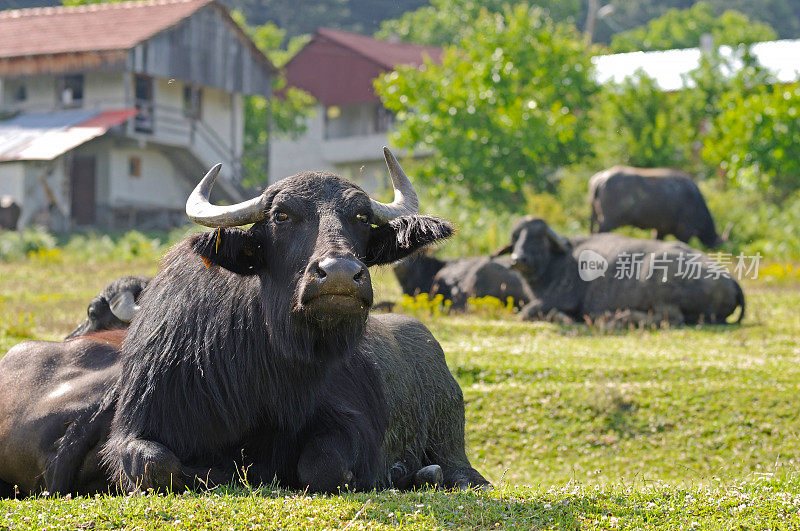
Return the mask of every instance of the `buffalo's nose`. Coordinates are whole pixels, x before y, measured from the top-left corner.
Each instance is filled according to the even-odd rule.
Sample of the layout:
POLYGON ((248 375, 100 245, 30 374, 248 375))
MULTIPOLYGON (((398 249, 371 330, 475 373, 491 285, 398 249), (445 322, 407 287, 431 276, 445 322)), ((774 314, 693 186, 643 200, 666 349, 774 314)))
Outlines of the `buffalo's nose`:
POLYGON ((327 257, 316 263, 316 275, 319 280, 321 285, 325 286, 326 291, 347 291, 360 286, 364 278, 366 269, 363 263, 353 258, 335 257, 327 257))

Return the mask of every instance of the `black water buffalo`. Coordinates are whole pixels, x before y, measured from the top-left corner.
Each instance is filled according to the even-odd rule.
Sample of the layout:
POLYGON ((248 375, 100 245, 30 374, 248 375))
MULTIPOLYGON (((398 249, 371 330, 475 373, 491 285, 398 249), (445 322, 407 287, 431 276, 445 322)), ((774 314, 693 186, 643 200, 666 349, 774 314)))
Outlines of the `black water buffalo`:
POLYGON ((137 309, 135 302, 149 279, 141 276, 125 276, 110 282, 89 304, 87 310, 88 318, 62 342, 29 341, 18 344, 0 359, 0 496, 13 496, 15 484, 21 496, 45 491, 67 493, 83 493, 105 490, 109 485, 106 475, 99 467, 99 446, 105 442, 113 411, 112 404, 103 403, 103 394, 119 375, 118 349, 130 320, 137 309))
POLYGON ((16 230, 21 213, 21 209, 18 203, 10 196, 2 195, 4 196, 0 196, 0 229, 12 230, 16 230))
POLYGON ((512 298, 516 307, 523 307, 531 297, 526 291, 524 281, 518 273, 510 269, 511 261, 504 258, 479 257, 459 259, 448 262, 436 275, 433 281, 430 294, 434 296, 440 294, 447 300, 452 302, 451 309, 462 310, 466 307, 469 298, 492 296, 496 297, 506 304, 508 296, 512 298))
POLYGON ((590 224, 592 232, 608 232, 618 227, 628 225, 646 229, 656 229, 658 239, 662 239, 669 233, 687 244, 694 235, 707 247, 716 247, 725 240, 717 233, 713 219, 698 187, 688 174, 674 169, 615 166, 592 176, 589 182, 589 193, 591 205, 591 215, 590 224))
POLYGON ((138 309, 137 302, 142 291, 147 285, 149 278, 142 276, 126 276, 117 279, 106 285, 100 293, 92 299, 87 309, 87 318, 73 331, 68 335, 66 339, 85 335, 104 330, 127 328, 135 313, 138 309))
POLYGON ((276 476, 284 485, 328 492, 340 487, 370 488, 395 483, 424 466, 439 464, 447 487, 483 486, 489 484, 470 464, 464 452, 464 407, 460 388, 448 370, 440 345, 420 321, 397 315, 369 316, 373 296, 368 266, 393 262, 430 243, 452 234, 451 226, 443 220, 418 215, 414 189, 390 152, 384 150, 397 198, 389 205, 372 200, 355 184, 327 172, 306 172, 278 181, 253 200, 229 207, 212 206, 207 199, 219 166, 209 172, 186 202, 190 219, 218 229, 189 237, 176 245, 164 260, 160 273, 149 283, 122 347, 122 375, 116 393, 116 410, 103 460, 125 489, 156 487, 181 488, 196 481, 212 484, 231 480, 237 470, 246 470, 249 482, 271 482, 276 476), (236 228, 253 222, 249 229, 236 228))
POLYGON ((535 319, 558 311, 574 319, 597 318, 619 310, 632 310, 646 315, 656 312, 674 324, 703 322, 712 323, 725 323, 727 317, 740 307, 739 322, 743 318, 745 306, 744 296, 740 286, 724 269, 706 255, 682 243, 635 239, 613 234, 604 234, 568 239, 557 234, 541 219, 526 217, 515 224, 510 245, 500 250, 497 254, 511 253, 514 268, 521 273, 534 297, 521 311, 523 319, 535 319))
POLYGON ((424 251, 420 251, 412 254, 412 255, 399 261, 393 265, 393 271, 399 283, 404 294, 414 296, 424 293, 430 293, 433 283, 434 278, 439 271, 446 265, 446 262, 428 254, 424 251))

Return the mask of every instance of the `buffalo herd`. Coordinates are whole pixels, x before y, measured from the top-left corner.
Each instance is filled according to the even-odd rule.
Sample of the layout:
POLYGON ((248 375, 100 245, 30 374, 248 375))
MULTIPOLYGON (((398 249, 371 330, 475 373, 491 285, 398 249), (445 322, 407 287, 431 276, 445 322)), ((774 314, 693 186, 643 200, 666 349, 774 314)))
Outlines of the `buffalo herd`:
POLYGON ((390 151, 383 149, 396 197, 392 203, 378 203, 353 183, 328 172, 304 172, 274 183, 254 198, 236 205, 216 206, 208 199, 220 166, 209 171, 186 201, 188 218, 213 229, 186 237, 167 253, 155 278, 124 277, 111 282, 89 303, 86 320, 62 341, 25 341, 0 358, 0 497, 36 494, 210 488, 244 479, 252 485, 278 481, 284 486, 316 492, 431 486, 452 489, 492 487, 471 465, 465 453, 465 412, 461 389, 448 369, 441 346, 422 322, 401 314, 374 314, 370 266, 391 264, 404 293, 442 295, 457 310, 467 309, 470 298, 490 296, 511 302, 524 320, 554 318, 582 321, 624 311, 634 316, 654 316, 674 324, 723 323, 739 308, 738 321, 744 316, 745 300, 739 284, 710 257, 684 243, 660 240, 669 233, 686 242, 693 236, 710 247, 723 241, 697 188, 684 174, 617 167, 595 175, 590 184, 592 223, 601 233, 567 239, 541 219, 528 216, 516 222, 507 245, 491 256, 443 260, 432 256, 426 247, 451 236, 454 228, 444 219, 421 215, 413 186, 390 151), (642 240, 605 232, 624 224, 657 230, 659 240, 642 240), (695 275, 678 270, 691 263, 695 275))

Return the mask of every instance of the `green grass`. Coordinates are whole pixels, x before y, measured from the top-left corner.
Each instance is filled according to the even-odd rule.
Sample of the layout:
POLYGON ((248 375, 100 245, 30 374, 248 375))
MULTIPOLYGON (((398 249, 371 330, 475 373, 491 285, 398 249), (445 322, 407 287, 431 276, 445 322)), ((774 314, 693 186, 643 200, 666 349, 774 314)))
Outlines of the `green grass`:
MULTIPOLYGON (((747 285, 748 315, 743 326, 719 327, 709 326, 650 331, 599 332, 584 326, 565 327, 542 323, 519 323, 513 317, 490 319, 464 315, 430 318, 427 323, 444 347, 450 368, 464 390, 467 413, 467 440, 473 464, 500 488, 488 493, 396 492, 391 491, 312 497, 274 487, 229 489, 202 495, 134 496, 0 501, 0 529, 11 528, 250 528, 318 528, 379 529, 489 528, 672 529, 701 528, 800 529, 800 288, 788 281, 774 285, 757 282, 747 285)), ((61 339, 83 318, 87 302, 109 281, 124 274, 154 274, 157 267, 149 260, 97 263, 43 258, 0 263, 0 354, 25 338, 61 339)), ((373 272, 377 300, 396 299, 400 292, 387 269, 373 272)))

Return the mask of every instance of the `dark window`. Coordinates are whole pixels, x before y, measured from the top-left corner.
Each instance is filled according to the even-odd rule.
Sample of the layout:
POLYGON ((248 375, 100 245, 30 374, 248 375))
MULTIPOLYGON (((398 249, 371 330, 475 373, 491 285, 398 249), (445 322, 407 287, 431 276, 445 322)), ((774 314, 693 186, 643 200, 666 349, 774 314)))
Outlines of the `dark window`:
POLYGON ((375 118, 375 133, 381 133, 390 131, 393 127, 395 119, 395 115, 389 110, 384 107, 380 104, 377 104, 377 108, 375 118))
POLYGON ((152 133, 154 129, 154 106, 153 99, 154 93, 152 77, 141 75, 136 75, 134 82, 135 86, 134 88, 136 104, 136 108, 138 112, 134 122, 136 132, 152 133))
POLYGON ((129 177, 137 178, 141 176, 141 161, 140 157, 136 156, 130 156, 129 159, 129 177))
POLYGON ((16 93, 16 101, 20 101, 19 102, 27 100, 27 95, 26 86, 24 85, 20 85, 16 93))
POLYGON ((61 107, 69 108, 76 107, 81 107, 83 102, 84 82, 84 74, 75 74, 61 77, 58 81, 57 88, 58 92, 57 99, 61 107))
POLYGON ((185 85, 183 91, 183 113, 186 118, 201 119, 202 99, 202 89, 191 85, 185 85))

